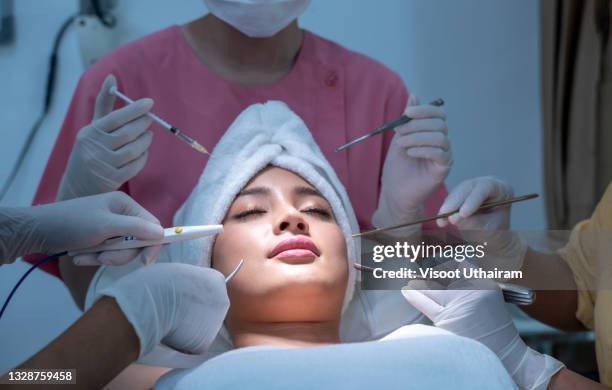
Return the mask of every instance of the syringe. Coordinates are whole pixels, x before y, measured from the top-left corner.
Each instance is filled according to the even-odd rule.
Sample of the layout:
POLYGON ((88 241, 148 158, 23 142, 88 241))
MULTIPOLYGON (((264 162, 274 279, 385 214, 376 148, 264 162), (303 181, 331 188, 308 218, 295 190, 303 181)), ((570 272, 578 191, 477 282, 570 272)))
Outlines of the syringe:
MULTIPOLYGON (((182 131, 177 128, 151 112, 148 112, 147 115, 162 126, 168 130, 173 134, 199 152, 205 154, 211 154, 203 146, 182 131)), ((110 88, 110 93, 113 94, 131 105, 134 101, 122 93, 114 86, 110 88)))

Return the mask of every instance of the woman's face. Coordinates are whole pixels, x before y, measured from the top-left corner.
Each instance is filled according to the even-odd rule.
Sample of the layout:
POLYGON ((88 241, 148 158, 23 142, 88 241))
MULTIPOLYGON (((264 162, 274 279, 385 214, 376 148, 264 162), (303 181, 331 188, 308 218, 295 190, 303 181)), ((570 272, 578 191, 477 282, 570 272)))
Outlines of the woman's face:
POLYGON ((268 167, 253 178, 236 197, 223 221, 224 232, 218 235, 213 249, 212 266, 227 276, 243 258, 245 261, 241 269, 227 286, 231 304, 226 321, 230 332, 235 321, 262 322, 327 321, 339 318, 347 284, 348 270, 345 239, 328 203, 313 186, 294 173, 277 167, 268 167))

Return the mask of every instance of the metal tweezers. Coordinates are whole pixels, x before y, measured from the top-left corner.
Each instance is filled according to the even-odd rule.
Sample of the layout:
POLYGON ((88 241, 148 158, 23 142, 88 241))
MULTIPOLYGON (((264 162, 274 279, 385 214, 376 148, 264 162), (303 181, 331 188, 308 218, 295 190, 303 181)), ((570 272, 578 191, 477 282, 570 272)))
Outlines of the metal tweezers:
MULTIPOLYGON (((362 141, 381 133, 399 126, 409 122, 413 119, 405 115, 403 115, 396 119, 386 123, 372 131, 337 148, 336 151, 337 152, 341 151, 362 141)), ((430 103, 430 105, 435 106, 441 106, 445 103, 443 99, 438 99, 430 103)))

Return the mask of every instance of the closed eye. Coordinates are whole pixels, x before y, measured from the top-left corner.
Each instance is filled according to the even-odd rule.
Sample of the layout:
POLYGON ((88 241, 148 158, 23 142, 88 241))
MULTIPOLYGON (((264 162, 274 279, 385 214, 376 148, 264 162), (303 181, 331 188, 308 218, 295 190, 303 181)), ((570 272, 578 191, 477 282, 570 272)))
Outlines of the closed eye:
POLYGON ((332 219, 332 214, 328 211, 324 209, 315 207, 314 207, 303 210, 303 212, 316 215, 317 216, 323 219, 328 220, 332 219))
POLYGON ((233 219, 242 220, 259 215, 264 214, 267 212, 263 209, 253 208, 241 212, 233 216, 233 219))

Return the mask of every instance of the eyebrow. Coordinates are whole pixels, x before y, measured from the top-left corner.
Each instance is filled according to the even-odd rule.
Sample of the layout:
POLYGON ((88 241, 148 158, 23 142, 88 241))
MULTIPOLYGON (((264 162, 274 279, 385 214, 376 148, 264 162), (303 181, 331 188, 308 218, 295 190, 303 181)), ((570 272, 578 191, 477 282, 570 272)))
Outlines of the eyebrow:
POLYGON ((247 196, 251 195, 256 196, 261 196, 270 195, 271 191, 269 187, 254 187, 252 188, 243 190, 239 193, 237 194, 236 198, 240 197, 241 196, 247 196))
POLYGON ((310 187, 303 186, 299 186, 294 188, 294 194, 301 196, 316 196, 321 198, 324 200, 326 200, 319 191, 310 187))
MULTIPOLYGON (((269 187, 255 187, 248 189, 246 189, 237 194, 236 198, 243 196, 269 196, 272 192, 269 187)), ((316 196, 326 200, 319 191, 310 187, 304 186, 298 186, 293 189, 294 194, 298 196, 316 196)))

